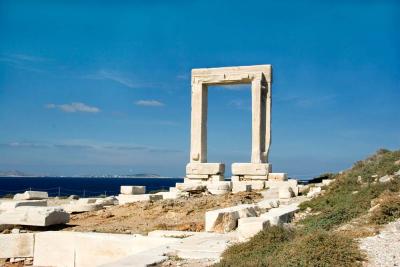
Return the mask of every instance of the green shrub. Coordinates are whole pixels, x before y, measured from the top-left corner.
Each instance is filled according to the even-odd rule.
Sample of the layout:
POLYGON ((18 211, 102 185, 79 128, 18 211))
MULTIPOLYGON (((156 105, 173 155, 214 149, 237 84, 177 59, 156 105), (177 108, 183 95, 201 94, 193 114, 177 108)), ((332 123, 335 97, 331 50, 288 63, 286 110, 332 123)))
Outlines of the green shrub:
POLYGON ((379 207, 372 212, 370 219, 371 222, 377 224, 381 225, 395 220, 400 217, 400 195, 392 193, 388 193, 381 197, 381 198, 379 202, 379 207))
POLYGON ((364 258, 358 248, 357 244, 351 239, 336 233, 329 233, 325 231, 318 230, 313 232, 298 234, 295 239, 278 252, 275 258, 274 266, 361 266, 361 262, 364 258))
POLYGON ((397 177, 391 181, 386 183, 372 183, 372 180, 364 179, 364 184, 358 183, 358 176, 365 177, 370 177, 376 174, 380 177, 398 170, 400 167, 394 164, 395 161, 400 159, 400 151, 391 152, 386 150, 380 150, 374 155, 363 161, 358 162, 349 170, 340 175, 336 176, 337 181, 329 187, 324 195, 315 198, 300 205, 301 209, 311 208, 315 215, 308 216, 300 222, 308 230, 322 229, 328 230, 347 222, 363 214, 367 213, 370 207, 371 200, 376 199, 383 191, 400 192, 400 178, 397 177))
POLYGON ((249 241, 245 243, 235 245, 229 248, 224 252, 222 261, 216 266, 270 266, 274 267, 297 266, 360 266, 363 256, 359 250, 357 245, 351 238, 344 236, 337 232, 327 232, 367 213, 370 208, 371 200, 375 199, 385 192, 389 192, 392 197, 382 201, 380 206, 371 217, 372 221, 378 224, 386 223, 400 217, 400 200, 398 194, 400 190, 400 178, 396 177, 390 182, 382 183, 376 182, 374 176, 380 177, 388 174, 392 174, 400 169, 400 165, 394 163, 400 159, 400 150, 392 151, 381 149, 375 154, 365 160, 357 162, 351 169, 335 176, 336 182, 327 187, 326 193, 300 205, 301 211, 310 208, 312 213, 299 222, 295 230, 290 230, 279 227, 272 227, 258 234, 249 241), (358 176, 362 177, 361 182, 358 176))
POLYGON ((351 239, 337 234, 329 233, 325 231, 316 231, 307 233, 302 231, 285 229, 282 227, 272 227, 263 231, 257 235, 248 242, 235 245, 226 250, 223 255, 223 259, 215 266, 270 266, 274 267, 297 266, 360 266, 360 262, 363 258, 356 245, 351 239))
POLYGON ((259 233, 247 242, 234 245, 228 248, 222 255, 223 258, 219 264, 215 266, 239 266, 237 267, 246 266, 274 266, 274 255, 286 244, 294 238, 295 233, 291 230, 285 229, 282 227, 273 226, 259 233))

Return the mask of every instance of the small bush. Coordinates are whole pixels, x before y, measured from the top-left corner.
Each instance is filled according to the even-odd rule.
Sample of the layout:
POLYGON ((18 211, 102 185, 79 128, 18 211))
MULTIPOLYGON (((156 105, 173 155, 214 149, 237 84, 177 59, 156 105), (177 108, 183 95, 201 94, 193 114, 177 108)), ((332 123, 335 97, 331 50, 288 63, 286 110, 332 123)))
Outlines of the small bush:
POLYGON ((371 222, 377 224, 381 225, 395 220, 400 217, 400 195, 393 193, 388 193, 381 197, 381 198, 378 204, 380 205, 377 209, 372 212, 370 219, 371 222))
POLYGON ((394 151, 392 152, 382 149, 372 156, 363 161, 358 162, 349 170, 337 176, 337 182, 333 183, 327 190, 325 194, 309 201, 301 203, 300 208, 304 210, 309 207, 316 215, 307 216, 300 224, 304 225, 306 230, 310 230, 321 229, 328 230, 347 222, 359 216, 367 213, 370 207, 371 200, 377 198, 383 191, 400 192, 400 177, 395 177, 392 181, 385 183, 372 183, 372 180, 364 179, 367 183, 361 184, 357 183, 358 176, 365 177, 370 177, 376 173, 380 177, 400 168, 393 163, 400 158, 400 151, 394 151), (354 194, 355 190, 359 193, 354 194))
POLYGON ((222 254, 223 258, 220 263, 215 265, 220 267, 225 266, 236 266, 240 267, 251 266, 274 266, 274 256, 278 250, 279 250, 286 244, 294 238, 294 231, 286 229, 282 227, 273 226, 261 232, 255 236, 248 242, 237 244, 230 247, 222 254))
POLYGON ((325 231, 316 231, 307 233, 302 231, 285 229, 282 227, 271 227, 258 234, 248 242, 232 246, 224 252, 222 261, 215 266, 270 266, 274 267, 297 266, 360 266, 360 262, 363 258, 356 244, 349 238, 337 234, 329 233, 325 231))
POLYGON ((275 266, 361 266, 361 261, 364 259, 358 248, 357 244, 351 239, 336 233, 329 233, 325 231, 318 230, 318 231, 302 234, 298 234, 296 238, 276 254, 276 259, 275 266))

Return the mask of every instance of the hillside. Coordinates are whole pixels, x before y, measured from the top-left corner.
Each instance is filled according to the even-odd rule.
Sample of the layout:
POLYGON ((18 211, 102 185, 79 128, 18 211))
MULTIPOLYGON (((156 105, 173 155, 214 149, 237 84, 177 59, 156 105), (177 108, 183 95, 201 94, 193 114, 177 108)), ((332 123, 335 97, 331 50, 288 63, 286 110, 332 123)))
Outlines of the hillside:
POLYGON ((352 168, 341 173, 331 175, 335 180, 332 184, 323 188, 323 193, 309 201, 301 204, 301 212, 295 222, 289 225, 268 228, 254 237, 250 241, 233 246, 223 253, 223 260, 216 266, 361 266, 369 260, 370 255, 360 250, 358 243, 358 239, 377 234, 383 225, 400 218, 400 150, 392 151, 382 149, 375 154, 362 161, 356 162, 352 168))

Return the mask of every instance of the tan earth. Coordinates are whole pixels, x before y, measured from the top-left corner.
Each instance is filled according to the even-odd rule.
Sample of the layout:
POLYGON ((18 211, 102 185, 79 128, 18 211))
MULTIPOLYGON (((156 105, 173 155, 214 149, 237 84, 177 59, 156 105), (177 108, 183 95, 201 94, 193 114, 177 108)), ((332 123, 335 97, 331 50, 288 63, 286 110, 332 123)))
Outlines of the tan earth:
POLYGON ((134 233, 145 234, 151 231, 156 230, 204 231, 205 211, 212 210, 247 203, 253 203, 262 198, 261 194, 254 192, 243 192, 243 193, 220 195, 195 195, 188 198, 183 198, 175 200, 167 200, 152 202, 139 202, 118 206, 113 206, 103 210, 72 215, 70 221, 64 230, 70 231, 91 232, 124 233, 134 233))

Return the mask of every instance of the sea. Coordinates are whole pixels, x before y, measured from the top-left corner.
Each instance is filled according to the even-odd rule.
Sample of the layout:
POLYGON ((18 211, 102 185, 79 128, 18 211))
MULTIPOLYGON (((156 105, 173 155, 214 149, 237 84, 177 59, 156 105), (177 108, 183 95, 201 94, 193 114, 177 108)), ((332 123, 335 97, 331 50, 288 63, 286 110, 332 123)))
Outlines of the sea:
POLYGON ((84 178, 52 177, 0 177, 0 196, 15 195, 13 194, 24 192, 28 190, 43 191, 48 192, 49 196, 62 196, 77 195, 81 197, 87 197, 104 195, 107 196, 119 194, 121 185, 135 185, 146 186, 147 193, 157 191, 168 191, 169 187, 173 187, 178 182, 183 182, 183 178, 91 178, 84 178))

